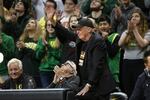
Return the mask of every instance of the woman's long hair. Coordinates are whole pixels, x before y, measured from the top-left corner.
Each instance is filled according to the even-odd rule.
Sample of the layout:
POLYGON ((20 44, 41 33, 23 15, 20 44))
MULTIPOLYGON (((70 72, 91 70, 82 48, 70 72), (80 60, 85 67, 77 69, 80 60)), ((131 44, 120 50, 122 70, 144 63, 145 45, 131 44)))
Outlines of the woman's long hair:
MULTIPOLYGON (((138 27, 139 25, 138 30, 139 34, 144 38, 145 33, 148 31, 148 24, 145 16, 141 10, 142 9, 136 8, 132 10, 129 16, 130 21, 132 19, 132 15, 135 13, 139 13, 140 17, 140 21, 138 27)), ((133 42, 134 42, 135 44, 136 40, 132 31, 128 33, 129 35, 127 39, 126 40, 127 45, 128 45, 133 42)))
MULTIPOLYGON (((39 37, 42 35, 42 31, 38 24, 38 23, 34 18, 30 18, 28 22, 31 20, 34 20, 36 25, 35 24, 35 28, 33 32, 35 33, 33 33, 34 35, 33 40, 36 41, 38 41, 39 37)), ((26 26, 22 34, 19 39, 21 41, 25 41, 29 36, 29 30, 26 29, 26 26)))

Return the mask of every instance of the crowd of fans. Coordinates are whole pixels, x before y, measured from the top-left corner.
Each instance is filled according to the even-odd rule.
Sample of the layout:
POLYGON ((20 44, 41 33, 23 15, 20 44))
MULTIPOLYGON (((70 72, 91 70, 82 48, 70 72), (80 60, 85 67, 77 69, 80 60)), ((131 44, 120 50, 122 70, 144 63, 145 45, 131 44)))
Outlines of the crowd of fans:
POLYGON ((150 100, 149 88, 150 66, 149 61, 150 53, 149 49, 150 39, 150 0, 0 0, 0 52, 4 55, 3 60, 0 64, 0 89, 16 89, 39 88, 68 88, 74 91, 75 95, 75 100, 109 100, 110 93, 117 91, 121 91, 127 94, 130 100, 150 100))

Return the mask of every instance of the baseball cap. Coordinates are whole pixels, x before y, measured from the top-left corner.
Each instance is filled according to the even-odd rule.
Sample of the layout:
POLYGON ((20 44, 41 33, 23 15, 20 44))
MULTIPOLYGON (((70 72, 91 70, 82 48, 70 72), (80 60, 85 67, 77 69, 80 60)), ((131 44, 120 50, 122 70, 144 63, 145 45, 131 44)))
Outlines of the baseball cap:
POLYGON ((94 28, 94 24, 92 20, 93 19, 87 18, 81 18, 78 22, 78 24, 74 26, 77 28, 80 28, 84 26, 85 26, 89 27, 94 28))

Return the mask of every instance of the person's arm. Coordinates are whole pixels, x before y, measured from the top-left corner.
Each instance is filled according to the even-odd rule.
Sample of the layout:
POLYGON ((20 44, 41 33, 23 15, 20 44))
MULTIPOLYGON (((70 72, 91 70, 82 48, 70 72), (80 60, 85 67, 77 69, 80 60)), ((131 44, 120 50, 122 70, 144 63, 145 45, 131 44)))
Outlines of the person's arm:
POLYGON ((62 87, 65 88, 69 88, 71 90, 77 90, 79 85, 80 80, 78 76, 76 76, 72 78, 71 81, 65 81, 65 79, 62 87))
POLYGON ((120 48, 118 45, 118 42, 120 38, 118 34, 115 38, 114 36, 115 39, 112 44, 108 39, 105 41, 107 46, 107 51, 110 58, 112 58, 119 52, 120 48))
POLYGON ((36 50, 36 59, 37 59, 41 60, 44 56, 46 53, 46 47, 43 42, 41 38, 38 40, 38 42, 36 48, 35 52, 36 50))
POLYGON ((140 33, 139 33, 137 28, 133 30, 133 33, 138 44, 141 48, 146 47, 150 42, 150 41, 149 41, 141 36, 140 33))
POLYGON ((126 42, 129 37, 129 34, 127 29, 125 32, 123 32, 118 42, 119 47, 120 46, 124 46, 126 43, 126 42))
POLYGON ((14 53, 15 47, 13 38, 9 36, 6 36, 3 32, 2 36, 3 34, 2 39, 2 41, 0 45, 0 51, 4 54, 6 59, 9 59, 13 57, 14 55, 14 53))
POLYGON ((75 35, 77 34, 70 31, 64 27, 59 23, 57 23, 54 28, 57 36, 58 38, 61 42, 62 43, 64 43, 69 40, 75 41, 77 36, 75 35))

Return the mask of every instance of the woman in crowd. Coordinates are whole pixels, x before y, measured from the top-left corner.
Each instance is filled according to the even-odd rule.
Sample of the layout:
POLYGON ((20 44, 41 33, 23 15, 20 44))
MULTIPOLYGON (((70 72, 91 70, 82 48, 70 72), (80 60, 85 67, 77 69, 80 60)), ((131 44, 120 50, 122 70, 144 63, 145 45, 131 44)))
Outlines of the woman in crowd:
POLYGON ((21 60, 23 64, 23 68, 25 73, 30 75, 34 77, 37 83, 38 87, 40 87, 40 81, 38 68, 40 63, 40 61, 35 58, 35 51, 37 43, 39 37, 41 37, 42 33, 40 27, 38 25, 37 21, 35 19, 31 18, 28 22, 24 30, 24 31, 19 39, 19 40, 16 45, 16 46, 18 49, 18 55, 17 55, 20 60, 21 60))
POLYGON ((147 22, 142 12, 139 8, 136 8, 132 10, 129 17, 128 26, 127 30, 123 32, 119 41, 119 45, 123 47, 125 51, 124 54, 122 70, 122 81, 124 90, 127 95, 130 96, 134 87, 136 79, 137 79, 138 75, 142 72, 144 68, 143 57, 143 48, 145 48, 150 42, 150 33, 146 31, 148 30, 147 22))
POLYGON ((46 24, 45 25, 45 30, 46 28, 44 35, 43 33, 43 38, 40 38, 38 42, 38 44, 36 50, 36 57, 41 60, 40 67, 39 65, 40 74, 42 85, 43 87, 47 87, 52 81, 54 74, 53 70, 55 65, 59 65, 60 63, 61 51, 62 53, 61 49, 62 47, 60 43, 60 42, 56 36, 54 28, 53 29, 50 21, 51 20, 47 20, 46 24))

